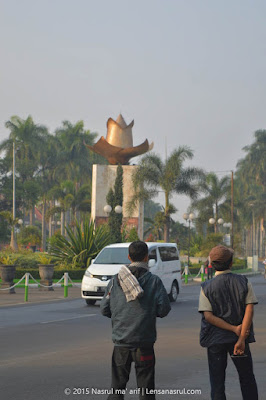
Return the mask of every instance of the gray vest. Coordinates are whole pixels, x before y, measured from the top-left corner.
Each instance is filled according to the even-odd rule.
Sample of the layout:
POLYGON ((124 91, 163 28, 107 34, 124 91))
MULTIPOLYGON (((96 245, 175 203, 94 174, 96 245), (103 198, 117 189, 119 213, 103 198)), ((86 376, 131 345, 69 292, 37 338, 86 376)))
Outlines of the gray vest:
MULTIPOLYGON (((207 297, 211 304, 214 315, 233 325, 237 325, 241 324, 245 313, 245 301, 248 291, 247 278, 244 276, 231 273, 217 275, 214 279, 207 281, 202 284, 202 288, 205 295, 207 297)), ((200 333, 200 344, 204 347, 209 347, 215 344, 230 343, 235 343, 238 338, 236 334, 230 331, 222 329, 208 323, 205 319, 202 312, 201 330, 200 333)), ((253 325, 251 325, 249 337, 247 339, 248 343, 255 342, 253 329, 253 325)))

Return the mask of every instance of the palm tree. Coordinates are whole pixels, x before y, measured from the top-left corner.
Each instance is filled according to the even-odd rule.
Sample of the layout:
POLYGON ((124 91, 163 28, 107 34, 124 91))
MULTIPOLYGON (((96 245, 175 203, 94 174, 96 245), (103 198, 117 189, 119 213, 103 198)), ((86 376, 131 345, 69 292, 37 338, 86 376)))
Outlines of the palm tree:
POLYGON ((246 255, 251 254, 250 249, 255 247, 261 257, 265 256, 265 250, 263 244, 265 239, 266 199, 266 156, 266 130, 259 130, 254 133, 255 141, 249 146, 244 147, 243 150, 247 153, 246 156, 237 163, 237 168, 236 179, 238 190, 237 194, 240 192, 239 198, 238 211, 241 217, 242 225, 246 232, 246 237, 243 238, 243 242, 246 242, 246 255))
POLYGON ((18 247, 15 236, 15 227, 18 223, 19 219, 17 218, 13 219, 13 214, 9 211, 1 211, 0 214, 6 221, 8 225, 11 229, 11 237, 10 246, 14 251, 18 250, 18 247))
POLYGON ((42 214, 42 248, 44 252, 46 249, 46 223, 47 201, 47 195, 49 191, 53 187, 58 183, 55 179, 55 171, 58 165, 57 148, 56 150, 57 141, 55 137, 48 134, 40 152, 38 162, 38 167, 37 178, 40 185, 41 191, 40 198, 41 196, 42 214))
POLYGON ((193 158, 193 153, 191 149, 185 146, 181 146, 176 150, 174 150, 168 159, 164 163, 158 155, 154 154, 148 154, 142 158, 138 168, 132 179, 133 180, 134 194, 132 200, 128 207, 132 209, 137 203, 137 201, 149 200, 157 195, 160 189, 163 191, 165 199, 164 214, 164 238, 165 242, 169 242, 169 232, 170 216, 172 209, 170 202, 171 197, 175 194, 183 194, 187 195, 191 198, 196 198, 198 193, 198 180, 204 176, 203 171, 197 168, 191 167, 185 168, 183 164, 187 160, 193 158))
POLYGON ((241 160, 237 163, 237 168, 246 176, 246 180, 250 179, 255 181, 256 184, 265 188, 266 186, 266 130, 259 130, 254 133, 255 138, 255 142, 249 146, 245 146, 243 149, 247 154, 245 158, 241 160))
POLYGON ((193 200, 191 207, 199 212, 197 220, 198 220, 198 223, 206 221, 212 216, 214 211, 215 219, 214 230, 217 234, 217 221, 221 215, 221 211, 227 207, 224 204, 230 189, 230 179, 228 176, 222 177, 220 180, 215 173, 209 173, 204 180, 201 185, 201 190, 205 196, 199 199, 193 200))
POLYGON ((24 120, 16 116, 12 116, 9 121, 7 121, 5 125, 10 131, 9 138, 3 141, 0 145, 0 152, 4 152, 6 158, 9 162, 10 172, 12 168, 13 152, 13 143, 15 143, 16 157, 16 172, 19 177, 20 183, 23 188, 23 205, 29 210, 32 222, 33 220, 35 202, 37 201, 36 190, 36 184, 35 179, 38 168, 38 162, 40 153, 47 134, 47 128, 44 126, 35 124, 31 116, 29 116, 24 120))
POLYGON ((91 179, 92 167, 95 158, 94 153, 89 150, 84 144, 85 143, 93 146, 97 134, 84 129, 84 121, 79 121, 74 125, 67 121, 62 121, 62 127, 56 130, 55 135, 58 142, 57 148, 59 153, 59 161, 56 173, 60 180, 71 180, 82 184, 89 179, 91 179))
POLYGON ((87 184, 83 185, 77 189, 76 185, 71 181, 67 181, 63 181, 60 185, 56 185, 48 192, 47 197, 48 199, 57 200, 59 204, 52 207, 50 209, 47 213, 47 217, 50 217, 57 213, 61 213, 61 234, 64 236, 65 219, 67 219, 66 223, 74 226, 77 219, 77 212, 82 212, 86 213, 91 211, 91 185, 87 184), (69 210, 71 210, 71 222, 69 216, 69 210), (64 217, 67 212, 67 218, 64 217))

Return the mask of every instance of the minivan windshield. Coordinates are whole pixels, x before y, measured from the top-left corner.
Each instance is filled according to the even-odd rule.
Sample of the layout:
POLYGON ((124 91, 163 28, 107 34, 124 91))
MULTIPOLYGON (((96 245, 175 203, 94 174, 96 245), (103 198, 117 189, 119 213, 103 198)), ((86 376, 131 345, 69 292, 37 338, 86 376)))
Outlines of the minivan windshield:
POLYGON ((122 248, 116 247, 114 248, 107 248, 103 249, 101 253, 95 258, 94 264, 130 264, 130 260, 128 258, 128 248, 122 248))

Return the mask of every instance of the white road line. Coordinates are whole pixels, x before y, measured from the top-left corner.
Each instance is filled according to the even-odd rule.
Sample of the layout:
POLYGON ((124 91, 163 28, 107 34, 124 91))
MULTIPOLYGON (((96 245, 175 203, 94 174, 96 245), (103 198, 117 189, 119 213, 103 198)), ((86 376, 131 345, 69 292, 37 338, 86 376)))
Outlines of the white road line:
POLYGON ((177 299, 177 302, 185 302, 189 301, 198 300, 199 298, 199 296, 195 297, 197 296, 193 297, 190 297, 177 299))
POLYGON ((46 324, 51 323, 64 321, 71 320, 75 319, 88 317, 95 316, 98 314, 90 314, 86 315, 79 316, 68 318, 55 320, 40 322, 42 324, 46 324))

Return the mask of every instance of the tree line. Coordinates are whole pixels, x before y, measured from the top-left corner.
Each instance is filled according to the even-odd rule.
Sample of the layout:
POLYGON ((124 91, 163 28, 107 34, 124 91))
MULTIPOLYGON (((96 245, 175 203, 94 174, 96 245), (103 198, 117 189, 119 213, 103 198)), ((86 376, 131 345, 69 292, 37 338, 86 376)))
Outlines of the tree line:
MULTIPOLYGON (((89 150, 83 143, 94 145, 97 134, 85 129, 83 120, 73 124, 66 120, 52 133, 43 125, 36 124, 30 116, 24 120, 14 115, 6 124, 10 136, 0 143, 0 187, 1 191, 0 204, 0 211, 12 211, 13 145, 15 143, 16 175, 16 202, 17 216, 23 220, 23 225, 27 217, 30 226, 38 225, 34 218, 36 205, 42 215, 41 230, 42 248, 46 250, 46 235, 52 236, 59 227, 63 237, 65 233, 65 226, 70 225, 90 214, 92 167, 94 163, 107 164, 106 160, 89 150)), ((229 176, 219 176, 215 173, 208 173, 199 168, 185 166, 193 157, 193 151, 186 145, 174 150, 166 160, 153 153, 146 154, 140 159, 138 172, 133 179, 134 195, 129 208, 134 206, 139 199, 144 200, 146 205, 146 237, 151 236, 155 239, 174 240, 186 232, 184 225, 173 220, 172 216, 176 211, 171 201, 179 194, 186 194, 191 200, 188 210, 196 213, 195 232, 203 237, 217 229, 217 224, 211 227, 208 221, 213 215, 216 222, 220 217, 227 221, 231 221, 231 184, 229 176), (165 203, 161 206, 152 202, 160 190, 164 193, 165 203)), ((257 254, 261 257, 265 256, 265 207, 266 193, 265 189, 266 175, 266 130, 257 130, 254 135, 254 142, 249 146, 244 147, 245 156, 236 165, 234 184, 234 201, 233 216, 236 244, 241 252, 246 255, 257 254)), ((0 241, 6 241, 6 226, 3 220, 0 225, 0 241)), ((194 240, 199 244, 200 239, 194 236, 194 240)), ((225 228, 219 229, 225 232, 225 228)))
MULTIPOLYGON (((97 135, 84 128, 84 121, 79 121, 74 124, 68 121, 63 121, 61 126, 52 134, 45 125, 39 125, 34 122, 31 116, 24 120, 14 115, 6 122, 6 126, 10 132, 8 139, 3 140, 0 145, 0 150, 2 157, 0 161, 0 185, 1 191, 0 210, 12 210, 13 176, 13 144, 15 144, 16 178, 16 204, 17 216, 23 219, 23 226, 28 215, 30 227, 35 225, 35 206, 37 205, 42 215, 41 227, 42 231, 42 248, 46 250, 46 236, 48 230, 50 238, 60 223, 62 235, 64 235, 64 226, 68 224, 74 224, 75 218, 80 218, 83 213, 90 213, 92 164, 97 163, 107 163, 104 159, 89 150, 83 143, 93 145, 97 135)), ((2 221, 1 237, 3 241, 6 227, 2 221)))

